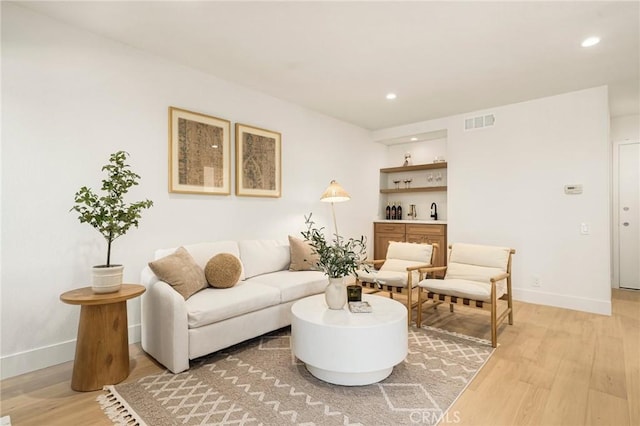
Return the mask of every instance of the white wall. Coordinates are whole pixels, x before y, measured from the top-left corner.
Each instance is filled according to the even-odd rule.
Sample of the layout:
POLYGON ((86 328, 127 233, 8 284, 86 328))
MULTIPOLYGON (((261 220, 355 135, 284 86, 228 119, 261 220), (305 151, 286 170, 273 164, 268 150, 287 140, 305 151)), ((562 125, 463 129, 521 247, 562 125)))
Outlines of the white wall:
MULTIPOLYGON (((269 238, 286 239, 287 234, 296 234, 304 228, 303 215, 312 211, 318 222, 330 227, 330 209, 318 199, 332 178, 337 180, 351 193, 352 201, 335 206, 343 235, 372 237, 371 221, 378 205, 378 169, 383 166, 385 148, 373 143, 368 131, 244 88, 35 14, 18 6, 2 2, 2 209, 1 334, 2 378, 72 359, 80 307, 60 303, 59 294, 88 284, 91 265, 102 263, 106 248, 98 233, 69 213, 75 191, 84 184, 97 188, 103 176, 99 170, 111 153, 122 148, 130 153, 133 169, 142 176, 141 185, 132 191, 130 201, 149 197, 156 205, 144 213, 139 227, 115 242, 113 260, 125 264, 125 282, 138 282, 139 273, 156 249, 207 240, 269 238), (282 132, 283 197, 278 199, 172 194, 167 191, 167 143, 169 105, 282 132)), ((130 337, 137 340, 140 316, 138 299, 129 302, 130 337)))
POLYGON ((611 141, 616 142, 628 140, 631 141, 640 141, 640 115, 624 115, 626 116, 611 117, 611 141))
POLYGON ((599 313, 610 314, 610 172, 609 117, 606 86, 435 120, 373 132, 374 140, 382 140, 409 134, 440 130, 447 130, 448 192, 448 242, 460 241, 511 246, 518 251, 514 259, 514 297, 519 300, 599 313), (463 119, 477 114, 493 113, 497 119, 493 127, 464 132, 463 119), (583 183, 584 194, 571 196, 563 194, 563 185, 583 183), (580 235, 580 226, 584 222, 590 226, 590 235, 580 235), (533 276, 540 277, 540 287, 533 287, 533 276))

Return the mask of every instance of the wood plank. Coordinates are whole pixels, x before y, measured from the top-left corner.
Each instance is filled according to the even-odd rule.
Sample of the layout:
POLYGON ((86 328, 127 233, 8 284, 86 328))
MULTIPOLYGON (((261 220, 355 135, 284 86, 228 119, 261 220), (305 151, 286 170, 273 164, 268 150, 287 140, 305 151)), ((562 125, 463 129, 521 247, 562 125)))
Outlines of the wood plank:
POLYGON ((618 319, 624 332, 623 336, 624 366, 624 374, 626 385, 629 417, 631 425, 640 425, 640 327, 640 316, 632 317, 621 316, 618 319))
POLYGON ((542 425, 542 418, 544 413, 544 409, 549 397, 549 390, 535 386, 529 386, 526 393, 524 395, 511 424, 522 426, 537 426, 542 425))
POLYGON ((624 426, 638 423, 630 423, 629 414, 627 410, 627 400, 623 398, 619 398, 610 394, 599 392, 595 390, 590 390, 589 393, 587 417, 585 425, 602 426, 624 426))
MULTIPOLYGON (((590 389, 624 399, 627 399, 627 393, 625 373, 625 359, 622 339, 604 335, 598 335, 596 339, 595 350, 595 356, 591 374, 590 389)), ((637 358, 640 354, 636 354, 637 358)))

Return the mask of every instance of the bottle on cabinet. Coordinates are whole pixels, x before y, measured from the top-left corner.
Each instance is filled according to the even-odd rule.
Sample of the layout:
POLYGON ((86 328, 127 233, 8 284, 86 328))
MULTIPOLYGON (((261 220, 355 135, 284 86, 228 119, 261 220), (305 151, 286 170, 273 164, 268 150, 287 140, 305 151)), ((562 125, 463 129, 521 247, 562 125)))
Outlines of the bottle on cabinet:
POLYGON ((390 220, 391 216, 391 209, 390 204, 388 201, 385 211, 385 216, 386 220, 390 220))
POLYGON ((396 220, 397 209, 396 208, 395 202, 394 202, 391 208, 391 220, 396 220))
POLYGON ((396 219, 398 220, 402 220, 402 210, 401 203, 398 203, 398 206, 396 210, 396 219))

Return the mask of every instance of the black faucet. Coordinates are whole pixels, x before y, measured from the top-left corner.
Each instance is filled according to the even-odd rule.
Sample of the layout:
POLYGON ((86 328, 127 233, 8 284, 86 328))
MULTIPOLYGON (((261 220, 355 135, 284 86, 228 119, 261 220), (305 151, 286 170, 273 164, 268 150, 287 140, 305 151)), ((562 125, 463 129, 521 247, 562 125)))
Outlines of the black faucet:
POLYGON ((431 213, 430 217, 434 220, 438 221, 437 206, 435 202, 434 201, 431 205, 431 213))

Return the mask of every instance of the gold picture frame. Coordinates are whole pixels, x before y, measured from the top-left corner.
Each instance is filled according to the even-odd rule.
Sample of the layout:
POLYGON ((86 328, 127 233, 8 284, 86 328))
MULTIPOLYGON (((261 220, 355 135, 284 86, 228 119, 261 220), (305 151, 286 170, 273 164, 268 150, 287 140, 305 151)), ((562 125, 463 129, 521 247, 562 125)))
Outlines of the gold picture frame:
POLYGON ((277 132, 238 123, 235 126, 236 146, 236 196, 270 197, 276 198, 281 197, 281 134, 277 132))
POLYGON ((176 193, 226 195, 231 194, 230 153, 230 133, 231 125, 230 121, 219 118, 174 107, 169 107, 169 192, 176 193))

